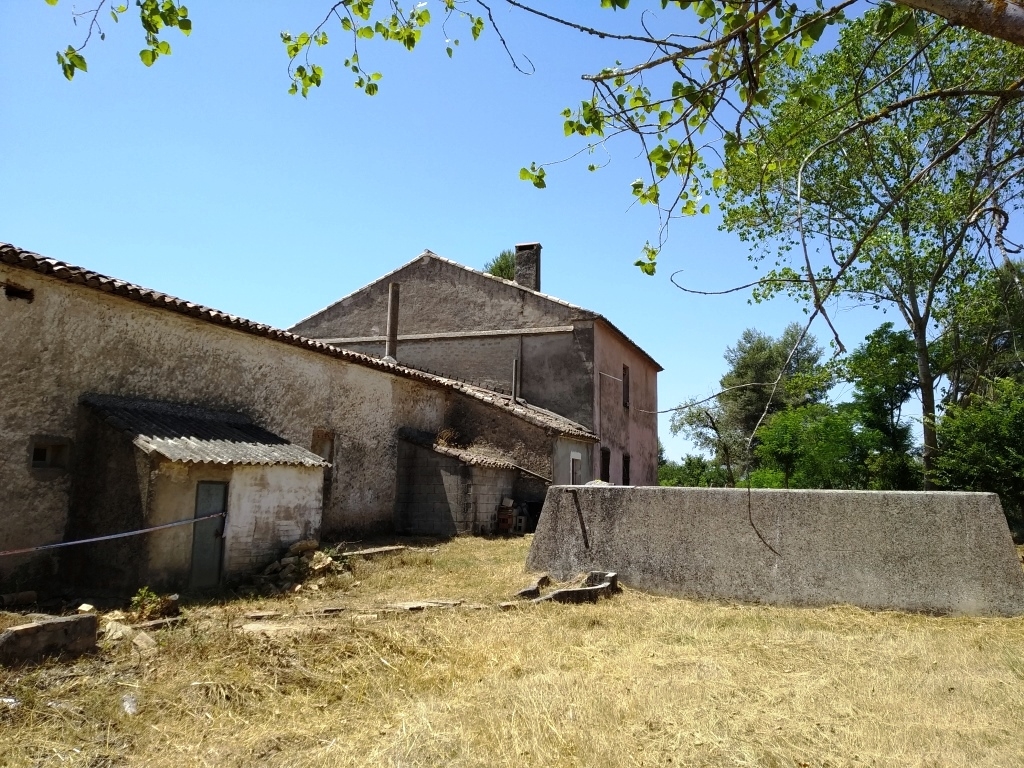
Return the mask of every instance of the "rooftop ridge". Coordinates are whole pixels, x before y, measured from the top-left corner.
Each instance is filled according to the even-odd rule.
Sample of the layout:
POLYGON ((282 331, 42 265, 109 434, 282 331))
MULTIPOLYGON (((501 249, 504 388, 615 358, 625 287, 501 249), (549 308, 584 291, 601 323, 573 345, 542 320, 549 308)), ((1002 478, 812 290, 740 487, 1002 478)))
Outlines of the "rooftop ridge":
POLYGON ((596 435, 580 425, 562 416, 532 406, 506 405, 498 393, 441 376, 338 347, 185 300, 26 250, 8 243, 0 243, 0 263, 24 269, 72 284, 80 285, 207 322, 305 349, 406 378, 435 384, 491 404, 513 413, 526 421, 566 436, 596 441, 596 435))

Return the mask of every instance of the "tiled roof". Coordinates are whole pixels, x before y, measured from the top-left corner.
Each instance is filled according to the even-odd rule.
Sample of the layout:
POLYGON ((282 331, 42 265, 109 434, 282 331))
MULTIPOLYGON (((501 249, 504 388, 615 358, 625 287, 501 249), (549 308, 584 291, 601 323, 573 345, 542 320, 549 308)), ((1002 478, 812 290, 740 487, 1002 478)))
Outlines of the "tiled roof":
POLYGON ((106 395, 85 394, 79 400, 93 409, 110 425, 133 436, 133 443, 146 453, 156 453, 174 462, 216 464, 330 466, 321 457, 254 424, 243 414, 208 409, 190 405, 106 395))
POLYGON ((567 437, 596 441, 597 437, 581 425, 545 410, 522 403, 511 405, 508 397, 471 385, 337 347, 184 300, 21 249, 10 244, 0 243, 0 263, 22 268, 69 283, 81 285, 148 305, 169 310, 207 322, 303 348, 360 365, 459 392, 507 411, 528 422, 567 437))
POLYGON ((517 465, 493 456, 488 455, 475 451, 471 448, 461 448, 437 442, 436 439, 408 429, 401 429, 398 434, 401 439, 440 454, 455 458, 468 465, 510 470, 518 469, 517 465))

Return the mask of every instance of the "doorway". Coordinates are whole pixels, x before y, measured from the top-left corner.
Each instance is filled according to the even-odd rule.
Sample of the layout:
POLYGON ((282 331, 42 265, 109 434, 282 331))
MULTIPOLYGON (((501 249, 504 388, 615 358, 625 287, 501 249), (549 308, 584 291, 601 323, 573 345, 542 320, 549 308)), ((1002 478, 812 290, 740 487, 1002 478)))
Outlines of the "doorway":
POLYGON ((223 535, 227 502, 228 483, 220 482, 199 482, 197 486, 193 533, 191 568, 189 589, 207 589, 219 586, 223 551, 223 535))

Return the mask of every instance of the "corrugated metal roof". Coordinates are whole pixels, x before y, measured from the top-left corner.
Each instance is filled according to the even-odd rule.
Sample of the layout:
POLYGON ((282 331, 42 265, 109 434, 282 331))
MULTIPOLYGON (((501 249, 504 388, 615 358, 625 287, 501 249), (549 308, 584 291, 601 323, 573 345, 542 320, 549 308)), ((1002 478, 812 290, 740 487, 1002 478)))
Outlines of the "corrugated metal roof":
POLYGON ((497 393, 450 379, 340 348, 174 297, 31 252, 6 243, 0 243, 0 262, 25 269, 69 283, 81 285, 152 306, 159 307, 211 323, 306 349, 367 367, 386 371, 392 374, 453 390, 503 409, 526 421, 564 436, 597 442, 597 436, 577 423, 548 411, 522 403, 511 404, 508 398, 497 393))
POLYGON ((110 425, 133 436, 133 443, 146 453, 155 453, 175 462, 216 464, 330 466, 321 457, 258 426, 243 414, 202 408, 197 406, 107 395, 85 394, 79 400, 93 409, 110 425))

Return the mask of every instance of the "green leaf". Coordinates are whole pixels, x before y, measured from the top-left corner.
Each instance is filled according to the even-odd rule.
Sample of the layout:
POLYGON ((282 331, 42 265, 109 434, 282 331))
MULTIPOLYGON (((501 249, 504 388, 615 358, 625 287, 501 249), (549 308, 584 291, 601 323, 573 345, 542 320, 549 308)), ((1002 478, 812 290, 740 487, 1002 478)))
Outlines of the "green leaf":
POLYGON ((171 55, 171 48, 170 44, 166 41, 160 41, 157 46, 158 51, 162 54, 167 55, 171 55))
POLYGON ((143 49, 138 53, 143 64, 148 67, 152 65, 156 59, 158 54, 154 50, 148 49, 143 49))
POLYGON ((357 37, 365 39, 372 39, 374 36, 374 29, 370 26, 361 26, 356 33, 357 37))
POLYGON ((56 6, 58 2, 58 0, 45 0, 49 6, 56 6))
POLYGON ((917 23, 915 13, 912 11, 907 14, 905 18, 895 31, 896 36, 901 37, 913 37, 917 31, 917 23))
POLYGON ((87 67, 85 59, 77 53, 73 53, 68 56, 68 60, 74 68, 87 72, 87 67))

